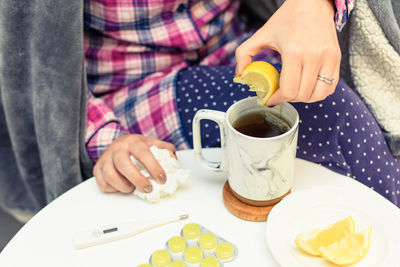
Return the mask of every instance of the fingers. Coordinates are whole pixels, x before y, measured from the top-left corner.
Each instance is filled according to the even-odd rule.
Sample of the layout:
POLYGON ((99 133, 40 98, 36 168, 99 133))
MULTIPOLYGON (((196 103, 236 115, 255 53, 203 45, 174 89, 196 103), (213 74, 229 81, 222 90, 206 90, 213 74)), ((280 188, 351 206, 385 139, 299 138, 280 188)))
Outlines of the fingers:
POLYGON ((150 175, 157 183, 161 184, 165 184, 167 178, 165 172, 156 159, 148 147, 144 147, 144 148, 140 150, 140 153, 138 153, 138 150, 133 150, 132 153, 135 158, 142 163, 145 168, 146 168, 150 175))
POLYGON ((272 95, 267 104, 269 106, 274 106, 286 102, 314 102, 322 100, 333 93, 339 80, 340 64, 340 49, 337 53, 331 50, 328 50, 322 54, 315 53, 314 57, 312 53, 297 54, 296 52, 286 52, 285 57, 282 57, 282 70, 280 78, 280 88, 272 95), (330 78, 334 78, 334 82, 330 84, 324 81, 318 80, 318 75, 322 75, 330 78))
POLYGON ((151 139, 150 141, 150 145, 154 145, 161 149, 165 149, 169 150, 170 154, 170 156, 176 159, 177 159, 176 154, 176 148, 172 143, 166 142, 156 139, 151 139))
POLYGON ((235 76, 240 75, 244 68, 251 63, 252 57, 257 55, 261 50, 269 48, 275 49, 270 43, 268 39, 269 35, 268 29, 266 27, 262 27, 248 39, 244 42, 236 49, 235 53, 236 63, 235 76))
POLYGON ((329 83, 324 81, 318 80, 318 74, 317 76, 314 90, 310 98, 303 102, 314 102, 323 100, 328 96, 333 93, 339 80, 340 61, 338 65, 338 63, 334 61, 326 61, 324 65, 320 68, 319 75, 325 76, 329 78, 334 78, 334 82, 330 85, 329 83))
POLYGON ((164 170, 151 152, 150 147, 154 145, 161 149, 168 149, 171 156, 176 158, 176 149, 174 145, 170 143, 134 134, 135 135, 125 135, 120 137, 113 141, 102 155, 94 168, 94 174, 98 185, 103 192, 113 192, 117 191, 129 193, 136 189, 149 194, 153 189, 152 184, 135 165, 131 160, 130 155, 134 156, 147 170, 152 178, 158 183, 165 184, 167 177, 164 170))
POLYGON ((99 187, 102 191, 106 193, 111 193, 119 191, 113 187, 104 180, 102 174, 101 170, 99 170, 99 166, 96 164, 93 172, 97 183, 99 187))
POLYGON ((267 106, 274 106, 285 102, 290 101, 296 98, 298 93, 298 89, 300 85, 301 74, 302 72, 302 66, 300 58, 300 55, 295 55, 297 54, 293 53, 282 58, 282 69, 280 77, 280 86, 278 90, 272 95, 268 101, 267 106))
POLYGON ((142 163, 145 168, 146 168, 150 175, 157 183, 161 184, 165 184, 167 177, 165 172, 150 150, 150 146, 155 145, 161 149, 168 149, 171 156, 176 157, 175 154, 176 149, 173 144, 156 139, 150 138, 146 138, 142 136, 137 135, 133 135, 131 142, 129 145, 129 151, 138 161, 142 163), (144 142, 138 142, 134 140, 139 138, 144 142))
POLYGON ((117 190, 123 193, 132 193, 135 188, 135 186, 130 182, 122 175, 119 172, 112 164, 105 164, 102 171, 103 173, 104 180, 117 190))
POLYGON ((310 100, 313 94, 314 90, 317 80, 318 73, 320 69, 320 66, 311 58, 306 58, 304 63, 303 66, 301 80, 299 88, 298 94, 295 99, 294 99, 290 102, 299 102, 301 101, 306 102, 310 100))
POLYGON ((248 50, 246 50, 245 45, 246 42, 245 41, 242 45, 237 48, 235 53, 236 63, 235 73, 234 75, 235 77, 240 75, 245 67, 250 64, 252 60, 252 56, 246 52, 248 52, 248 50))
MULTIPOLYGON (((104 181, 115 189, 121 192, 126 193, 131 193, 135 188, 135 186, 130 182, 122 175, 121 174, 114 165, 112 159, 110 158, 112 154, 106 154, 104 158, 96 164, 100 165, 98 166, 99 169, 97 173, 98 177, 103 179, 104 181)), ((99 185, 101 189, 103 188, 99 185)))
POLYGON ((115 166, 125 179, 125 180, 130 182, 131 184, 135 185, 136 188, 142 192, 149 193, 152 191, 152 185, 148 179, 142 174, 132 162, 130 158, 130 153, 124 150, 114 154, 113 159, 115 166))

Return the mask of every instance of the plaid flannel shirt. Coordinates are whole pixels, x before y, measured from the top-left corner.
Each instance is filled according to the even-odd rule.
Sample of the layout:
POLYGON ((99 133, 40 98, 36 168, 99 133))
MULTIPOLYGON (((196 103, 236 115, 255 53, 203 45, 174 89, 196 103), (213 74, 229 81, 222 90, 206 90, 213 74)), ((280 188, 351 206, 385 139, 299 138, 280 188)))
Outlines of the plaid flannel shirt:
MULTIPOLYGON (((85 54, 87 70, 88 91, 86 146, 90 157, 95 162, 113 140, 126 133, 138 133, 151 137, 171 142, 179 149, 189 148, 181 126, 175 98, 175 82, 178 71, 192 64, 213 65, 234 65, 234 52, 237 46, 251 35, 244 30, 244 24, 238 15, 239 0, 150 0, 146 1, 126 0, 85 0, 85 54)), ((347 20, 352 1, 336 0, 337 10, 336 21, 339 30, 347 20)), ((272 56, 277 54, 266 52, 267 56, 272 56)))

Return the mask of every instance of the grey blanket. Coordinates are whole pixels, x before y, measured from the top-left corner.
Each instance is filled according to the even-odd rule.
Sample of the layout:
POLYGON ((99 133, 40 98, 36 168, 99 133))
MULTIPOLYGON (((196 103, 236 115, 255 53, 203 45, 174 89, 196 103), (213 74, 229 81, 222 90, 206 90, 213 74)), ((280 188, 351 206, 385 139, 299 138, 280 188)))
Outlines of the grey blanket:
POLYGON ((389 41, 393 48, 400 54, 400 0, 368 0, 369 7, 370 7, 384 32, 386 37, 389 41))
POLYGON ((92 164, 88 156, 84 145, 86 116, 86 84, 83 60, 83 1, 77 0, 0 0, 0 206, 15 215, 19 220, 24 221, 58 196, 90 175, 92 164))

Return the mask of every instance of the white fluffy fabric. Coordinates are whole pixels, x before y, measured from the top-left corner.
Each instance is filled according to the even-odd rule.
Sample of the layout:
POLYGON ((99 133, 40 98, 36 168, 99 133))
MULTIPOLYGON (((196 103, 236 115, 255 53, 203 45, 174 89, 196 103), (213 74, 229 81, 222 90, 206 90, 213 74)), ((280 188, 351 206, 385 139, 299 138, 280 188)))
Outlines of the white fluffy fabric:
POLYGON ((367 0, 357 0, 350 21, 350 45, 349 49, 350 57, 350 64, 353 80, 358 92, 366 103, 385 132, 392 136, 400 136, 400 56, 390 44, 368 4, 367 0))
POLYGON ((153 191, 150 193, 145 193, 135 190, 133 194, 145 200, 152 202, 158 202, 162 198, 166 196, 171 195, 182 185, 186 183, 192 171, 184 169, 181 169, 179 163, 176 159, 172 157, 167 149, 160 149, 153 145, 150 149, 156 159, 164 170, 167 176, 167 180, 165 184, 158 184, 151 178, 149 173, 141 163, 136 160, 132 155, 131 158, 132 161, 145 177, 149 179, 153 187, 153 191))

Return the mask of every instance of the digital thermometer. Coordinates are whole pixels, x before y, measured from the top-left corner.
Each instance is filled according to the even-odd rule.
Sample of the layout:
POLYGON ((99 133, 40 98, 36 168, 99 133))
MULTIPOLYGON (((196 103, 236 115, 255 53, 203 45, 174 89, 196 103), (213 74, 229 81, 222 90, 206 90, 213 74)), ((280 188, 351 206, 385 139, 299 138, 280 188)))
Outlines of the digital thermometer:
POLYGON ((189 217, 186 213, 185 215, 175 216, 176 217, 154 220, 136 221, 130 222, 107 226, 102 227, 77 233, 73 237, 73 241, 75 248, 80 249, 98 245, 111 242, 122 239, 127 238, 151 229, 160 226, 186 219, 189 217))

